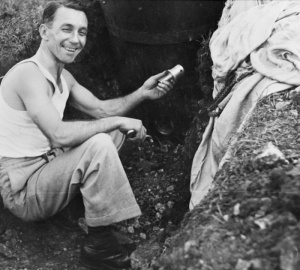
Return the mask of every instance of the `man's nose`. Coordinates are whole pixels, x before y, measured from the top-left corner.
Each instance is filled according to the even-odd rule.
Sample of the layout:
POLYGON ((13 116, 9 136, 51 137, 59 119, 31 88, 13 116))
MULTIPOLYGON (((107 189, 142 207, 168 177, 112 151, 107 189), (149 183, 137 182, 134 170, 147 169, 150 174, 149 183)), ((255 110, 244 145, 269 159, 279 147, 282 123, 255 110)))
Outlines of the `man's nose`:
POLYGON ((70 41, 74 43, 79 43, 79 34, 77 32, 73 32, 72 36, 70 37, 70 41))

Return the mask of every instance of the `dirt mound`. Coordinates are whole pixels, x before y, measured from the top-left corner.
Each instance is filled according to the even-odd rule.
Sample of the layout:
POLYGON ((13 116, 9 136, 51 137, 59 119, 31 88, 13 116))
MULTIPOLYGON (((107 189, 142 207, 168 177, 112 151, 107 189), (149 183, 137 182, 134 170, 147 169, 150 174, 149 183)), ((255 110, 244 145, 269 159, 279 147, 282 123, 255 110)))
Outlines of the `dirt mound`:
POLYGON ((300 249, 299 201, 300 197, 300 165, 298 161, 300 156, 299 135, 299 96, 289 100, 285 94, 278 94, 260 101, 246 128, 238 137, 237 143, 233 147, 233 156, 229 162, 224 165, 215 178, 215 187, 202 203, 186 215, 180 229, 170 238, 165 242, 166 250, 164 255, 153 265, 153 269, 182 269, 247 270, 254 269, 269 270, 280 269, 284 270, 300 268, 300 257, 298 253, 300 249), (264 160, 257 162, 257 156, 268 142, 272 142, 284 155, 285 159, 278 159, 271 162, 264 160))

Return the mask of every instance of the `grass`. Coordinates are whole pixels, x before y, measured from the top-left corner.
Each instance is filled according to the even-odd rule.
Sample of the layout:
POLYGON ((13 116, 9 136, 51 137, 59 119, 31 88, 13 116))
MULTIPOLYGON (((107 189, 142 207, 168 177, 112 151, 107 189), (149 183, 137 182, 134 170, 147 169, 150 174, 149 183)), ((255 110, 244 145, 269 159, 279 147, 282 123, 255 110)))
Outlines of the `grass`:
MULTIPOLYGON (((119 90, 114 87, 108 87, 113 83, 115 69, 115 65, 108 33, 105 26, 104 17, 98 0, 72 0, 75 2, 79 2, 86 6, 89 20, 89 31, 86 45, 84 49, 73 64, 67 66, 67 68, 79 82, 89 89, 97 96, 101 98, 107 98, 115 96, 119 94, 119 90)), ((41 20, 43 9, 48 0, 0 0, 0 77, 4 75, 15 63, 34 55, 40 44, 40 38, 38 30, 41 20)), ((70 109, 67 113, 71 118, 76 117, 82 119, 83 115, 70 109)))
POLYGON ((14 63, 28 56, 32 55, 37 47, 36 43, 39 39, 38 31, 38 27, 40 20, 42 10, 42 6, 45 2, 45 0, 2 0, 0 3, 0 71, 0 76, 14 63))

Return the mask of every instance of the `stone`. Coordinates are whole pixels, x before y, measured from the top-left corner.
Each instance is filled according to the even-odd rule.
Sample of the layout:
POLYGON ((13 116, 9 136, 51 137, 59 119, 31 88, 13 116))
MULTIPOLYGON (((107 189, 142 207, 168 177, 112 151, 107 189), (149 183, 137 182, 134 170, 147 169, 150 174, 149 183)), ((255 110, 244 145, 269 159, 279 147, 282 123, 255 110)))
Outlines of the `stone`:
POLYGON ((159 257, 162 251, 162 247, 160 244, 156 243, 147 243, 147 244, 136 247, 138 248, 130 255, 132 269, 136 270, 141 269, 149 268, 151 265, 152 261, 159 257))
POLYGON ((274 146, 272 142, 268 142, 263 148, 261 153, 254 158, 253 163, 254 167, 258 167, 260 165, 272 165, 279 161, 286 161, 284 154, 275 146, 274 146))
POLYGON ((276 110, 285 110, 283 109, 287 108, 287 106, 292 102, 290 101, 279 101, 281 102, 277 102, 275 106, 276 110))
POLYGON ((194 240, 190 240, 186 242, 185 241, 184 248, 184 252, 186 253, 192 248, 197 246, 197 242, 194 240))
POLYGON ((298 270, 300 266, 300 260, 298 248, 296 241, 291 237, 287 237, 281 241, 277 246, 277 249, 281 250, 280 251, 280 269, 283 270, 298 270))
POLYGON ((167 188, 167 192, 171 192, 174 191, 174 186, 172 185, 167 188))
POLYGON ((3 244, 0 243, 0 254, 1 254, 5 257, 9 259, 11 259, 15 258, 15 256, 11 250, 3 244))
POLYGON ((235 206, 233 208, 233 215, 238 216, 240 213, 240 203, 239 203, 235 204, 235 206))

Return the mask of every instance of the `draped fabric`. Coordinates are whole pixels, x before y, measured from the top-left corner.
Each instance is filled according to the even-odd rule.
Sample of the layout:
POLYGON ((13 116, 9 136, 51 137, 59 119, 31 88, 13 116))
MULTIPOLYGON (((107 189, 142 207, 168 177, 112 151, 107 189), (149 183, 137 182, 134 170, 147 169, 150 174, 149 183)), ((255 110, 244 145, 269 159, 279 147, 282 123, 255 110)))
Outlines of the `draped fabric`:
POLYGON ((231 14, 228 8, 229 4, 225 8, 219 24, 219 28, 214 32, 210 41, 210 49, 213 62, 212 74, 214 81, 213 98, 225 88, 227 76, 233 72, 242 72, 250 67, 255 71, 236 84, 225 100, 219 106, 223 112, 217 117, 211 117, 208 125, 203 135, 202 141, 194 157, 191 172, 191 179, 190 188, 191 192, 190 209, 194 208, 200 202, 213 186, 213 180, 217 171, 230 157, 229 147, 234 143, 237 133, 241 131, 259 100, 263 97, 276 92, 294 88, 300 85, 300 2, 296 1, 231 1, 231 14), (247 2, 243 7, 241 2, 247 2))

